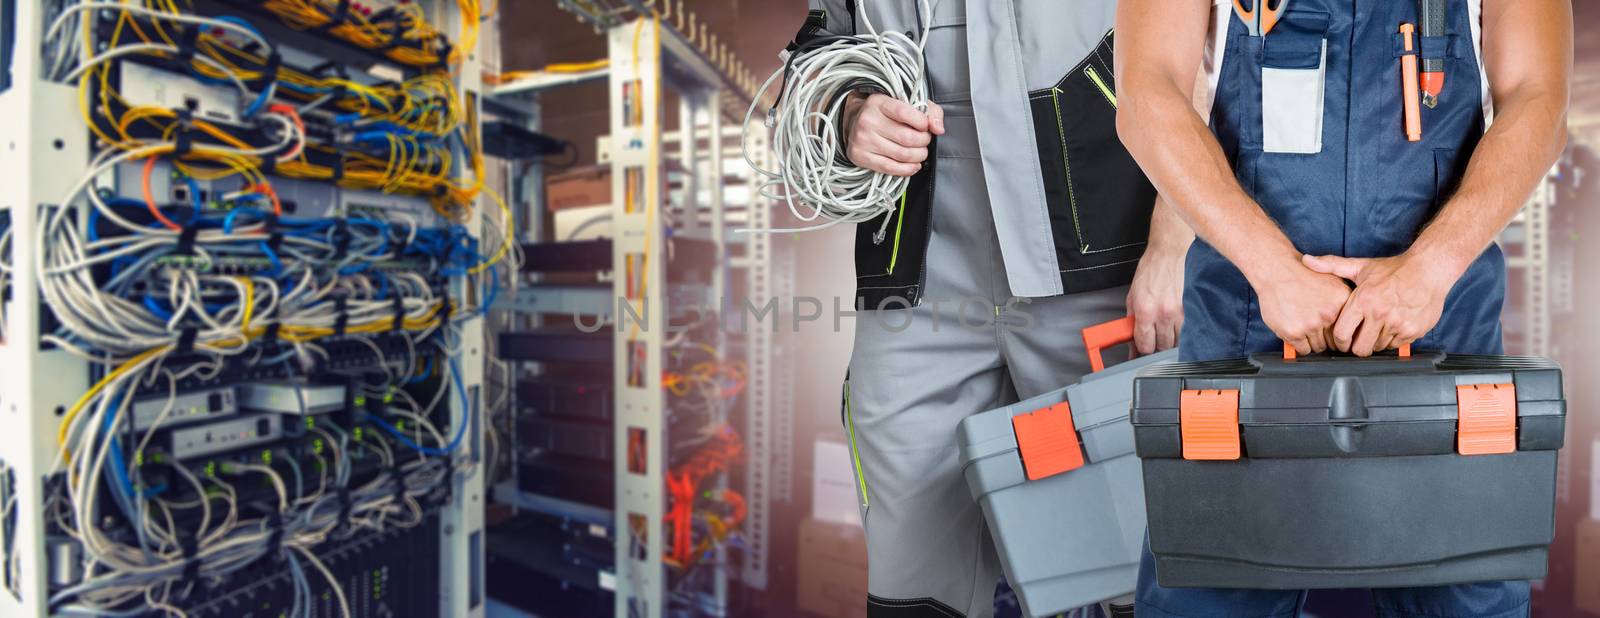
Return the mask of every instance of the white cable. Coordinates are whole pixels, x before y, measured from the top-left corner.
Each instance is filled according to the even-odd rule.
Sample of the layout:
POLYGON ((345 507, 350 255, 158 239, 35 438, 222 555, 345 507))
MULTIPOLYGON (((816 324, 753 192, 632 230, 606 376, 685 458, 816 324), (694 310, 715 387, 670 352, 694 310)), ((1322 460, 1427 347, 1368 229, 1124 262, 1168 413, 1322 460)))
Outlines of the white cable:
MULTIPOLYGON (((776 169, 766 170, 752 158, 747 140, 741 135, 745 161, 764 179, 759 190, 762 196, 786 202, 795 218, 805 222, 825 221, 803 228, 750 230, 760 232, 791 232, 823 229, 841 223, 861 223, 894 211, 911 179, 865 169, 847 161, 839 130, 848 92, 864 90, 883 93, 925 111, 929 103, 925 67, 924 48, 933 12, 928 0, 919 0, 922 28, 917 40, 900 31, 877 32, 864 5, 858 11, 869 34, 834 38, 813 49, 800 49, 766 80, 755 95, 745 117, 744 132, 748 132, 753 115, 774 83, 782 83, 781 97, 769 114, 766 127, 773 129, 771 145, 776 157, 776 169)), ((881 243, 891 217, 886 217, 874 240, 881 243)))
POLYGON ((54 39, 71 16, 84 11, 113 10, 133 13, 153 18, 194 25, 228 30, 248 38, 263 48, 273 48, 270 43, 252 30, 236 23, 192 15, 164 12, 127 3, 105 2, 91 2, 73 6, 63 11, 52 23, 43 39, 49 41, 54 39))

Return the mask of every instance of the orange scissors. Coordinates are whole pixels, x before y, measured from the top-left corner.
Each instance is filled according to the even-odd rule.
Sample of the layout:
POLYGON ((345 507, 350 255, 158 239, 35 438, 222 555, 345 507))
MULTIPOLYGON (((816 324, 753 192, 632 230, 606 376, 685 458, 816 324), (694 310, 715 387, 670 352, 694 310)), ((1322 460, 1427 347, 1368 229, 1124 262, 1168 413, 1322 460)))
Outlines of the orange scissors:
POLYGON ((1240 0, 1232 0, 1235 12, 1247 27, 1250 36, 1264 36, 1274 28, 1287 8, 1290 0, 1249 0, 1253 6, 1250 10, 1246 10, 1240 0))

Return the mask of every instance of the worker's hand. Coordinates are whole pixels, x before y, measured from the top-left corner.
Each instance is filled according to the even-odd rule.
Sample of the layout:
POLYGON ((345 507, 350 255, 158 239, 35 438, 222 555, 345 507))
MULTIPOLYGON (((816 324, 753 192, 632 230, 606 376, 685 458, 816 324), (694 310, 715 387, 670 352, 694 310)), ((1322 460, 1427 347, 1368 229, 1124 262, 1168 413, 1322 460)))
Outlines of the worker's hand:
POLYGON ((899 176, 912 176, 918 172, 928 157, 928 147, 933 135, 943 135, 945 131, 943 110, 930 100, 926 114, 907 103, 882 94, 873 94, 865 98, 851 97, 845 104, 845 119, 848 138, 847 153, 850 161, 861 167, 874 171, 899 176))
POLYGON ((1335 256, 1303 256, 1306 268, 1347 279, 1356 285, 1331 331, 1332 344, 1336 349, 1367 357, 1377 351, 1409 345, 1432 329, 1440 319, 1446 297, 1456 281, 1444 269, 1433 267, 1428 260, 1407 254, 1388 258, 1350 258, 1335 256))
POLYGON ((1326 351, 1330 346, 1329 333, 1351 293, 1350 287, 1338 277, 1313 271, 1298 263, 1285 260, 1285 264, 1274 271, 1271 279, 1258 283, 1252 282, 1256 291, 1263 321, 1277 336, 1303 355, 1326 351))
POLYGON ((1139 262, 1127 298, 1128 313, 1135 318, 1134 347, 1139 354, 1149 354, 1176 347, 1183 323, 1183 304, 1184 270, 1188 245, 1177 246, 1173 243, 1151 243, 1139 262))

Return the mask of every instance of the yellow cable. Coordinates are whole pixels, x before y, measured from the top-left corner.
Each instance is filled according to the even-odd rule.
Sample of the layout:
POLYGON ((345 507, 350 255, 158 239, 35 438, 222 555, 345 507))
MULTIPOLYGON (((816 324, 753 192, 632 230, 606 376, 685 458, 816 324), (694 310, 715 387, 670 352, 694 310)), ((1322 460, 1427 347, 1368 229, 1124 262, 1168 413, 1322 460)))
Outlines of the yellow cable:
POLYGON ((591 71, 608 67, 610 63, 609 58, 605 58, 587 62, 567 63, 558 63, 547 65, 544 69, 545 72, 556 73, 574 73, 591 71))
MULTIPOLYGON (((654 201, 658 179, 649 174, 644 174, 646 184, 644 209, 646 218, 644 241, 641 264, 639 294, 641 298, 648 294, 650 268, 649 263, 650 248, 654 221, 652 205, 654 201)), ((659 170, 659 127, 650 132, 648 156, 653 168, 659 170)), ((633 64, 635 71, 640 71, 640 43, 643 27, 642 20, 636 28, 633 43, 633 64)), ((660 42, 660 20, 658 14, 653 19, 653 33, 655 37, 653 58, 655 66, 659 67, 660 42)), ((660 101, 661 76, 657 75, 652 89, 654 104, 659 105, 660 101)), ((640 325, 635 319, 629 339, 637 336, 640 325)), ((643 105, 642 99, 639 108, 643 105)))
POLYGON ((168 345, 150 349, 131 358, 106 375, 82 396, 77 401, 65 414, 58 430, 58 444, 62 449, 64 460, 70 464, 71 460, 71 452, 66 446, 67 433, 73 421, 87 404, 91 400, 108 385, 127 373, 135 367, 155 356, 170 350, 175 346, 168 345))
POLYGON ((508 205, 499 193, 485 186, 482 191, 489 196, 498 206, 504 218, 504 237, 499 247, 489 261, 481 263, 468 270, 470 274, 476 275, 502 261, 515 241, 515 227, 516 223, 513 218, 513 214, 508 205))
POLYGON ((241 322, 241 330, 246 333, 250 333, 250 322, 253 314, 254 292, 254 284, 252 278, 240 276, 235 279, 244 284, 245 288, 243 312, 241 322))

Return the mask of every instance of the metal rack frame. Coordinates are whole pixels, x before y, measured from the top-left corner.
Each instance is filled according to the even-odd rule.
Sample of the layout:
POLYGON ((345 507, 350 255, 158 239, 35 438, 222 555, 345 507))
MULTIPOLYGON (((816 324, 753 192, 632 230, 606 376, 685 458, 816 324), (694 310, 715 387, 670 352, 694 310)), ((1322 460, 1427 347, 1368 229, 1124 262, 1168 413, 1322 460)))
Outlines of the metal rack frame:
MULTIPOLYGON (((597 27, 607 37, 610 67, 582 73, 541 75, 495 87, 489 108, 531 130, 539 129, 539 97, 547 90, 603 78, 609 86, 610 133, 600 139, 599 162, 612 168, 612 295, 601 303, 590 294, 576 295, 557 286, 533 286, 503 307, 528 314, 551 312, 609 316, 614 324, 615 453, 616 508, 612 512, 521 491, 515 480, 494 488, 497 501, 593 525, 603 516, 614 535, 616 564, 613 581, 617 616, 664 616, 672 602, 662 537, 666 504, 667 400, 661 383, 668 319, 687 300, 665 286, 672 241, 689 237, 711 242, 719 258, 705 300, 720 319, 729 311, 731 281, 740 280, 748 297, 771 298, 790 280, 774 272, 774 242, 769 235, 729 233, 733 226, 767 228, 774 204, 759 196, 759 177, 735 162, 743 130, 723 123, 741 117, 746 103, 723 69, 738 66, 736 59, 713 60, 695 40, 710 41, 707 34, 685 35, 666 16, 607 21, 597 27), (659 96, 665 90, 677 95, 677 131, 663 131, 668 111, 659 96), (725 188, 747 183, 749 198, 725 203, 725 188), (736 245, 745 249, 736 259, 728 256, 736 245), (642 445, 642 458, 626 455, 642 445)), ((782 488, 789 484, 787 459, 767 455, 787 451, 774 438, 790 435, 792 403, 774 395, 774 336, 770 328, 752 327, 738 350, 725 354, 748 362, 742 428, 747 455, 742 463, 747 512, 739 573, 730 573, 730 560, 720 549, 713 557, 714 585, 692 601, 697 613, 726 615, 730 575, 757 589, 765 588, 774 472, 782 488)), ((518 198, 532 209, 518 216, 531 222, 540 218, 543 178, 537 163, 519 177, 518 198)), ((707 344, 727 351, 726 320, 707 344)), ((713 410, 717 422, 728 420, 730 409, 713 410)), ((751 140, 765 140, 765 132, 756 130, 751 140)), ((715 486, 728 486, 726 474, 715 486)))

